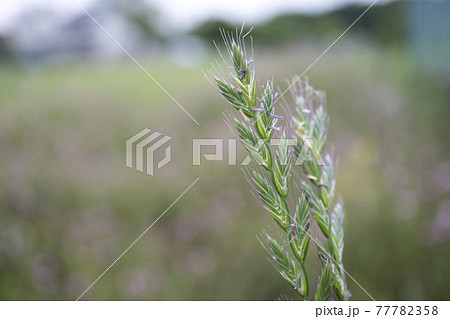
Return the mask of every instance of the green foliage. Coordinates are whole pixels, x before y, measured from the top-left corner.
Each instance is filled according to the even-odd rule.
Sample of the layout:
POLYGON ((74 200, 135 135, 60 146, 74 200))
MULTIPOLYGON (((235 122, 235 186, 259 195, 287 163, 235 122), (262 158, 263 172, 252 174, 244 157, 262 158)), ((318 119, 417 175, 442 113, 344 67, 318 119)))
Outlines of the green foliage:
MULTIPOLYGON (((255 45, 262 46, 288 44, 295 43, 302 40, 335 38, 357 18, 367 7, 367 5, 350 5, 319 15, 295 14, 289 14, 279 15, 268 21, 255 25, 253 32, 255 39, 255 45)), ((407 24, 405 12, 405 4, 398 2, 391 2, 383 5, 381 4, 372 7, 370 14, 364 15, 358 22, 358 28, 353 28, 348 31, 349 35, 358 35, 362 34, 366 38, 378 43, 396 45, 403 44, 406 33, 405 26, 407 24)), ((221 27, 232 30, 234 26, 225 21, 217 20, 208 20, 191 31, 192 34, 199 36, 206 41, 219 40, 217 34, 217 29, 221 27)))

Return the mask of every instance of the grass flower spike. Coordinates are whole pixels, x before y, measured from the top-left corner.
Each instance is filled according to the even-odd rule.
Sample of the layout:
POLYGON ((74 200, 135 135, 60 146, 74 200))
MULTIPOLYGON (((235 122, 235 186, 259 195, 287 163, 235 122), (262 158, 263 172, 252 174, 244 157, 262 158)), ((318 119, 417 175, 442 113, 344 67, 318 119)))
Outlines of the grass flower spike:
POLYGON ((307 300, 313 297, 317 300, 347 300, 349 296, 343 265, 344 231, 344 213, 342 203, 335 200, 335 175, 332 157, 328 154, 323 161, 320 155, 325 147, 328 119, 324 105, 324 94, 314 90, 305 82, 296 81, 291 91, 294 100, 293 107, 286 104, 287 114, 295 114, 285 118, 275 112, 278 95, 274 88, 273 81, 267 81, 259 95, 256 88, 257 82, 253 65, 253 56, 248 56, 245 46, 246 35, 242 29, 234 34, 221 30, 225 44, 227 55, 221 56, 227 70, 221 77, 214 73, 214 81, 219 92, 238 112, 231 115, 230 124, 256 164, 253 169, 248 170, 247 177, 264 209, 275 220, 281 235, 264 232, 260 239, 270 257, 271 262, 283 278, 300 297, 307 300), (322 268, 316 281, 318 285, 315 293, 311 291, 306 261, 311 239, 315 244, 322 268), (321 234, 319 238, 313 238, 311 234, 316 227, 321 234), (307 160, 307 150, 314 155, 315 160, 307 160))

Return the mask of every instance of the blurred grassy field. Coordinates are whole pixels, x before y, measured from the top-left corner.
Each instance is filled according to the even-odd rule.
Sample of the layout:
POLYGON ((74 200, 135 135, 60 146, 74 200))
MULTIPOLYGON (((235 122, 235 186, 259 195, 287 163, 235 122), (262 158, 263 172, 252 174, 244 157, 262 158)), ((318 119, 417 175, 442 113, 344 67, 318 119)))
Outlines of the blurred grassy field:
MULTIPOLYGON (((143 66, 200 122, 199 127, 132 62, 91 62, 39 67, 32 69, 1 65, 0 78, 0 299, 76 299, 198 176, 200 181, 111 269, 83 298, 96 300, 125 299, 175 300, 258 299, 272 300, 282 295, 292 296, 290 290, 269 263, 256 237, 262 230, 273 224, 252 196, 239 166, 227 166, 225 162, 203 162, 200 167, 192 167, 192 138, 233 137, 224 122, 222 112, 229 108, 202 74, 216 56, 212 56, 187 69, 162 58, 143 59, 143 66), (125 141, 145 127, 172 136, 172 162, 151 177, 125 167, 125 141)), ((449 232, 450 208, 449 115, 447 82, 434 76, 421 73, 406 53, 345 40, 308 72, 311 85, 327 92, 330 117, 329 148, 339 159, 337 192, 345 199, 346 219, 346 245, 344 259, 347 270, 377 299, 448 299, 450 253, 449 232)), ((305 46, 294 46, 275 51, 256 51, 256 65, 261 82, 273 77, 283 91, 287 86, 283 80, 302 73, 324 48, 305 46)), ((349 285, 355 300, 369 298, 350 280, 349 285)), ((318 264, 309 264, 310 272, 318 274, 318 264)), ((240 148, 240 159, 246 153, 240 148)))

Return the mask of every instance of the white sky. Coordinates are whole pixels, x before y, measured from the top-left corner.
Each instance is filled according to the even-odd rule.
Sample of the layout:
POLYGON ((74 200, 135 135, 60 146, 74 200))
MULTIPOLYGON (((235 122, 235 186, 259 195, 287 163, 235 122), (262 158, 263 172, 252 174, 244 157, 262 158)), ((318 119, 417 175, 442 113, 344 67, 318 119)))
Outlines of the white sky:
MULTIPOLYGON (((281 12, 319 12, 331 9, 347 3, 354 3, 370 5, 374 0, 147 0, 159 9, 170 24, 180 27, 186 27, 211 17, 217 17, 237 21, 245 21, 250 23, 273 16, 281 12)), ((14 22, 15 17, 22 12, 28 10, 41 6, 52 9, 63 17, 79 13, 81 10, 73 0, 1 0, 0 9, 0 31, 4 30, 11 26, 14 22)), ((75 0, 81 5, 87 9, 98 0, 75 0)), ((379 4, 390 0, 378 0, 379 4)), ((128 1, 132 5, 132 0, 128 1)))

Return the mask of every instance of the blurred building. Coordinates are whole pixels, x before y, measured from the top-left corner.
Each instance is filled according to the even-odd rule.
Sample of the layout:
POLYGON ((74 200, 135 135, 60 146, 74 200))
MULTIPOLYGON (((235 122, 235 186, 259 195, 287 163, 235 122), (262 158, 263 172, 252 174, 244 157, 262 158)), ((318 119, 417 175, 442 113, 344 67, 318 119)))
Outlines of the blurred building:
MULTIPOLYGON (((69 19, 62 19, 53 12, 45 9, 25 11, 19 18, 14 28, 8 36, 10 40, 9 45, 13 53, 19 60, 27 62, 81 58, 89 58, 100 59, 117 58, 125 55, 122 49, 84 12, 80 10, 79 14, 69 19)), ((98 6, 88 11, 123 47, 134 52, 143 51, 152 40, 144 36, 136 26, 125 16, 120 14, 112 8, 107 6, 98 6)))

